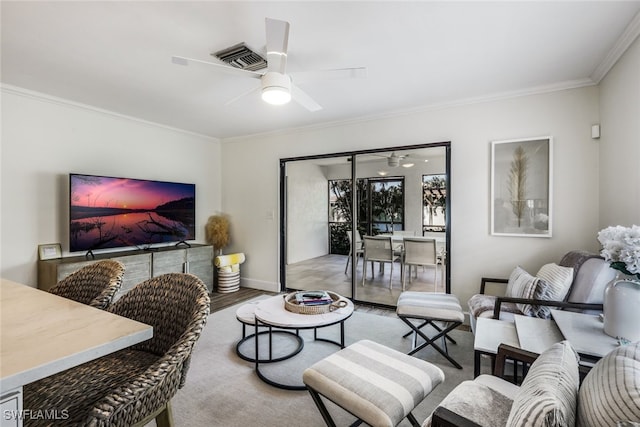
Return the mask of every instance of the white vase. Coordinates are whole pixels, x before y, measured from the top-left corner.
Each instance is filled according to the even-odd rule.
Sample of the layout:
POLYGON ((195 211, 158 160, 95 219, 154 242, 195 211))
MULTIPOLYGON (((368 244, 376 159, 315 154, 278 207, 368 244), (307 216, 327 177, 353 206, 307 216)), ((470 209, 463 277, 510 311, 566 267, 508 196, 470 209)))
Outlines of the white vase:
POLYGON ((611 336, 624 338, 633 342, 640 341, 640 280, 633 276, 618 272, 615 278, 606 286, 604 294, 604 329, 605 333, 611 336))

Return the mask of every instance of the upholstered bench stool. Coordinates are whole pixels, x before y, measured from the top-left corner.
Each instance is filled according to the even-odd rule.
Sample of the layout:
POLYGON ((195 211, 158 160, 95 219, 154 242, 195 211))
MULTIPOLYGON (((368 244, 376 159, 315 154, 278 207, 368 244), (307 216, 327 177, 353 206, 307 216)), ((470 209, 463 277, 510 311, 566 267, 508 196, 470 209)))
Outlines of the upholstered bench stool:
POLYGON ((437 366, 368 340, 361 340, 323 359, 304 371, 302 379, 328 426, 336 426, 322 399, 324 397, 371 426, 378 427, 382 426, 389 427, 396 426, 406 417, 414 427, 420 425, 411 412, 434 388, 444 380, 444 372, 437 366))
POLYGON ((447 339, 456 345, 456 341, 447 334, 464 322, 464 315, 458 298, 453 294, 405 291, 400 294, 397 304, 397 316, 409 326, 412 330, 404 336, 406 337, 412 334, 414 338, 412 350, 407 354, 411 355, 430 345, 456 367, 462 370, 462 366, 449 355, 446 343, 447 339), (437 332, 433 337, 429 337, 420 329, 430 324, 437 332), (442 337, 444 349, 438 346, 435 341, 442 337), (418 346, 416 341, 419 334, 425 342, 418 346), (440 326, 435 322, 442 322, 444 326, 440 326), (418 320, 417 324, 411 321, 418 320))
MULTIPOLYGON (((245 342, 254 339, 256 333, 247 334, 246 328, 249 326, 255 329, 255 306, 261 301, 257 301, 245 304, 244 304, 239 307, 236 312, 236 318, 242 325, 242 337, 236 345, 236 354, 245 361, 255 362, 255 355, 250 355, 242 352, 241 348, 245 342)), ((272 336, 269 336, 269 354, 267 358, 261 359, 258 361, 261 363, 276 362, 283 360, 290 356, 274 357, 273 355, 272 336)), ((275 331, 271 331, 271 335, 275 334, 292 336, 297 342, 297 346, 301 348, 303 344, 302 337, 299 336, 297 330, 294 332, 277 330, 275 331)), ((257 333, 260 335, 265 334, 269 334, 269 330, 264 330, 257 333)))

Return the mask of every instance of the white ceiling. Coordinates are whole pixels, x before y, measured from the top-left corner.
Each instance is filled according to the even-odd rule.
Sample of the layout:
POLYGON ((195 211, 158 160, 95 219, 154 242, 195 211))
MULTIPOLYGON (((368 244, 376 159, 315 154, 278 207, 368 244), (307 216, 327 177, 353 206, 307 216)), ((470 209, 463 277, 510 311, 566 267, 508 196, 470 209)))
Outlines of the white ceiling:
POLYGON ((2 38, 1 53, 3 83, 181 129, 222 138, 378 116, 441 105, 597 83, 640 31, 640 1, 492 2, 375 1, 227 2, 210 1, 70 2, 1 1, 2 38), (224 103, 258 84, 257 80, 240 78, 201 67, 185 67, 171 64, 173 54, 215 62, 210 53, 241 42, 258 51, 264 51, 265 40, 264 17, 290 21, 288 72, 362 66, 368 67, 367 79, 321 81, 299 85, 324 108, 311 113, 294 102, 280 108, 264 104, 256 93, 225 107, 224 103))

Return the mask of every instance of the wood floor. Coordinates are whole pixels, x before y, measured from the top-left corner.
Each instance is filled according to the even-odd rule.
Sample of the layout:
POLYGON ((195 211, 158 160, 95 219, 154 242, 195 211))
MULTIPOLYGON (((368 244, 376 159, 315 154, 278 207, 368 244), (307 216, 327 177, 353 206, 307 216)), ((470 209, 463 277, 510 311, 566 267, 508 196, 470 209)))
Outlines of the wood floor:
POLYGON ((275 295, 274 293, 270 293, 265 291, 242 287, 236 292, 222 294, 214 291, 210 296, 211 303, 210 304, 210 309, 211 313, 221 310, 241 302, 246 301, 261 295, 275 295))

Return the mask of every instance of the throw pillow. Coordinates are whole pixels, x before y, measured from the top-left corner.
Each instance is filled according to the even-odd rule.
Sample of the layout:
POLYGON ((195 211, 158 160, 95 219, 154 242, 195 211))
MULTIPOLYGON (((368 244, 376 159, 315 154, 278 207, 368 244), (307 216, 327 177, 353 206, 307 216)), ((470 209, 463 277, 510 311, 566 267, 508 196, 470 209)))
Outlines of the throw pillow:
POLYGON ((512 272, 509 278, 505 294, 507 297, 522 298, 532 298, 535 289, 531 281, 533 277, 525 270, 518 265, 512 272))
MULTIPOLYGON (((560 266, 554 263, 543 265, 536 275, 539 279, 536 285, 533 298, 538 300, 559 301, 563 301, 571 286, 573 279, 573 268, 560 266)), ((541 318, 551 318, 551 307, 541 305, 539 306, 528 306, 527 311, 529 315, 541 318)))
POLYGON ((578 426, 583 427, 615 426, 618 421, 640 422, 640 342, 615 349, 596 364, 584 379, 579 394, 577 418, 578 426))
MULTIPOLYGON (((520 267, 518 266, 511 275, 508 283, 506 296, 529 299, 535 298, 535 293, 538 283, 538 279, 530 274, 520 267)), ((531 316, 536 316, 536 307, 526 304, 517 303, 516 306, 524 315, 531 316)))
POLYGON ((573 279, 574 269, 570 267, 566 267, 560 266, 554 263, 550 263, 541 267, 536 276, 545 281, 548 286, 543 293, 540 293, 540 299, 559 301, 563 301, 565 298, 571 286, 573 279))
POLYGON ((553 345, 535 360, 514 399, 507 423, 507 427, 570 426, 575 425, 575 417, 578 395, 579 380, 577 355, 567 340, 553 345))

